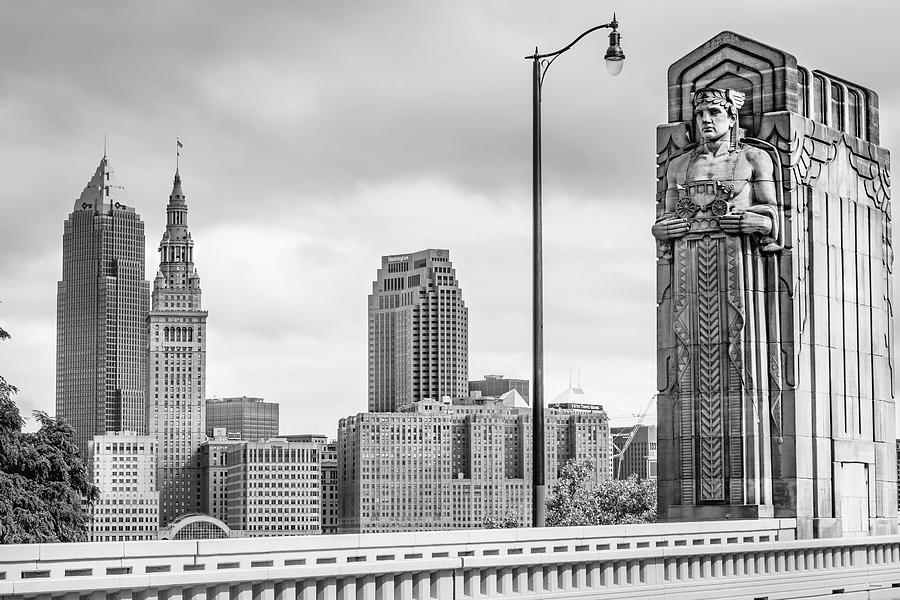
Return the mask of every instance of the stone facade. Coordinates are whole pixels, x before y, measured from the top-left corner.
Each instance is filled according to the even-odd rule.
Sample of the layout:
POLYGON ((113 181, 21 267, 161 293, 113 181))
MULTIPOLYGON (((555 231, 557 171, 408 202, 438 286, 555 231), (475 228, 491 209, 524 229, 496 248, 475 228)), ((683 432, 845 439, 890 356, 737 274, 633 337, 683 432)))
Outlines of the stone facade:
POLYGON ((796 517, 800 537, 896 532, 897 484, 892 377, 893 319, 891 312, 892 263, 888 150, 879 146, 878 98, 872 91, 835 76, 799 66, 793 55, 726 31, 670 66, 668 77, 669 122, 658 127, 658 218, 666 218, 670 170, 698 141, 691 99, 694 91, 710 87, 735 90, 744 95, 738 118, 750 144, 769 158, 774 186, 773 239, 745 238, 744 263, 733 262, 727 251, 704 260, 700 247, 715 235, 694 236, 696 247, 665 241, 658 242, 658 367, 659 515, 664 521, 766 516, 796 517), (692 327, 678 331, 682 302, 698 316, 692 327), (703 289, 714 292, 710 306, 721 310, 712 316, 703 312, 703 289), (732 288, 727 281, 740 266, 746 276, 732 288), (712 264, 708 284, 701 281, 712 264))

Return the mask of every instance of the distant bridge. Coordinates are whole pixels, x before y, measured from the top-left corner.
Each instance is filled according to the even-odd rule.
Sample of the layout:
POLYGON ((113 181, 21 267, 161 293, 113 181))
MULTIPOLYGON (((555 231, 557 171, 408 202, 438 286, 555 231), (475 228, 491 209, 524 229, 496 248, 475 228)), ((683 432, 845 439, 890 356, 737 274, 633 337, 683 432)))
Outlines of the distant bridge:
POLYGON ((786 598, 900 598, 900 536, 795 541, 793 519, 566 528, 486 530, 185 541, 0 546, 0 597, 5 598, 48 598, 104 600, 393 600, 436 600, 498 598, 666 598, 691 599, 724 597, 772 600, 786 598))

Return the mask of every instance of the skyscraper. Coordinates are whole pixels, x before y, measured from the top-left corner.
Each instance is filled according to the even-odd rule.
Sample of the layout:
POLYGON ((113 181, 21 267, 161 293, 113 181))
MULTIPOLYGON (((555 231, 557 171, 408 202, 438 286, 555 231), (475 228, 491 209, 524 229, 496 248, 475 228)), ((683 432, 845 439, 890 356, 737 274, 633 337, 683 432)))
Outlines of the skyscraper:
POLYGON ((468 331, 467 310, 447 249, 429 249, 406 255, 384 256, 369 298, 368 315, 368 406, 370 412, 391 412, 408 403, 426 398, 440 399, 444 396, 460 398, 468 395, 468 331))
POLYGON ((199 449, 204 440, 205 413, 206 337, 207 311, 201 310, 200 280, 193 262, 193 243, 187 221, 188 208, 182 189, 180 174, 177 169, 167 207, 167 224, 159 246, 160 264, 154 283, 151 310, 147 318, 149 337, 149 353, 147 387, 149 435, 156 437, 159 454, 158 467, 158 485, 160 493, 160 525, 164 526, 180 515, 199 511, 201 500, 201 470, 199 449))
POLYGON ((84 457, 94 436, 112 432, 128 430, 141 434, 145 432, 146 349, 147 345, 146 318, 149 308, 149 284, 144 278, 145 239, 143 222, 133 208, 128 206, 124 188, 119 186, 104 154, 92 178, 81 194, 64 224, 62 278, 58 283, 57 312, 56 414, 71 424, 84 457))

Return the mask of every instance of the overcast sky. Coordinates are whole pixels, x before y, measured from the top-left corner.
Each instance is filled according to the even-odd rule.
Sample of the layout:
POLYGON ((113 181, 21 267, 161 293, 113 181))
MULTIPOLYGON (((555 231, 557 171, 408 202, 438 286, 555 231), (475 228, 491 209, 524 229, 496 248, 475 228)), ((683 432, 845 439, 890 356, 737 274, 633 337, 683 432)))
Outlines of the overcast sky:
POLYGON ((448 247, 469 311, 470 377, 493 373, 530 379, 531 237, 531 65, 525 54, 558 49, 617 10, 627 60, 621 76, 612 79, 602 64, 607 38, 597 31, 554 64, 545 81, 543 106, 546 395, 549 400, 568 386, 570 369, 579 372, 587 395, 614 414, 637 412, 655 391, 654 243, 648 231, 654 215, 655 127, 666 119, 666 70, 671 63, 723 30, 732 30, 793 53, 799 62, 872 87, 881 97, 882 145, 895 150, 900 139, 900 87, 895 3, 799 1, 683 2, 384 1, 380 2, 0 2, 0 15, 0 200, 0 323, 14 338, 0 346, 0 373, 20 388, 19 406, 54 413, 56 283, 61 275, 62 225, 102 156, 104 134, 108 134, 110 163, 147 227, 146 278, 153 281, 174 168, 176 135, 184 142, 181 167, 205 308, 209 310, 207 396, 253 395, 281 403, 281 433, 317 432, 335 435, 337 418, 366 410, 366 301, 382 255, 448 247))

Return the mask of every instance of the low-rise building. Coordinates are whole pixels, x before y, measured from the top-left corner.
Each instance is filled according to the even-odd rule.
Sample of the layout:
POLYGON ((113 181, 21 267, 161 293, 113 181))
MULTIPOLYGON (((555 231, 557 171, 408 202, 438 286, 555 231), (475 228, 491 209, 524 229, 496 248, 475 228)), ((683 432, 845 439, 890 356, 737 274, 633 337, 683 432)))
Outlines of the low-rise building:
POLYGON ((201 503, 201 512, 224 522, 227 520, 227 483, 228 467, 227 463, 228 449, 243 442, 228 438, 225 428, 214 428, 212 437, 202 444, 199 451, 200 457, 201 484, 200 489, 201 503))
POLYGON ((121 432, 94 436, 89 446, 89 458, 93 480, 99 491, 99 499, 91 506, 90 541, 131 541, 156 539, 159 526, 159 494, 156 481, 157 471, 157 443, 155 438, 128 432, 121 432))
POLYGON ((450 404, 426 400, 415 404, 419 410, 406 410, 402 412, 363 413, 340 420, 338 430, 338 476, 339 532, 375 532, 449 529, 453 521, 450 511, 451 449, 450 404))
MULTIPOLYGON (((482 527, 486 521, 514 513, 524 527, 532 522, 532 438, 530 409, 503 398, 476 397, 452 401, 427 399, 405 405, 398 412, 357 414, 340 420, 338 431, 338 492, 340 532, 384 532, 482 527)), ((592 405, 588 408, 566 407, 546 410, 546 485, 556 482, 559 467, 569 458, 594 460, 598 481, 611 477, 611 449, 608 420, 601 406, 592 405)))
POLYGON ((613 455, 610 430, 608 417, 602 406, 582 403, 552 403, 545 418, 547 422, 545 436, 548 456, 547 481, 548 485, 555 481, 559 469, 569 460, 581 461, 590 460, 595 466, 595 480, 599 482, 613 477, 613 455), (555 446, 550 444, 550 440, 555 440, 555 446), (551 469, 548 465, 555 465, 556 469, 551 469))
POLYGON ((260 442, 243 442, 229 446, 226 452, 227 475, 226 480, 227 491, 226 522, 230 529, 247 536, 296 535, 320 534, 321 530, 320 492, 321 484, 321 441, 317 439, 294 440, 283 437, 260 442))

